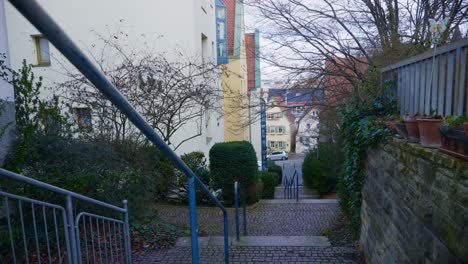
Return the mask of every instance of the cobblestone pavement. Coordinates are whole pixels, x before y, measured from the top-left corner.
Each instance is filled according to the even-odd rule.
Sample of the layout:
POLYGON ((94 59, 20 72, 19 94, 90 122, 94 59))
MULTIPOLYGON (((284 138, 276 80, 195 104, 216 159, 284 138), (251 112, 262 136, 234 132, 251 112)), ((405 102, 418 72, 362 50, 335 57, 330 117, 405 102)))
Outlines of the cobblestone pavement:
MULTIPOLYGON (((345 263, 357 263, 359 258, 356 250, 348 247, 230 247, 230 263, 241 263, 245 264, 252 263, 345 263)), ((191 263, 191 252, 190 247, 176 247, 166 250, 162 250, 145 254, 140 254, 133 257, 134 263, 191 263)), ((224 258, 223 247, 220 246, 204 247, 200 248, 200 263, 224 263, 224 258)))
MULTIPOLYGON (((304 236, 321 235, 329 227, 339 211, 338 203, 318 204, 293 203, 283 204, 273 204, 261 202, 247 209, 247 228, 249 236, 304 236)), ((219 236, 223 234, 222 212, 217 207, 197 207, 199 234, 202 236, 219 236)), ((171 223, 188 230, 189 226, 188 207, 184 206, 165 206, 158 206, 158 211, 161 218, 171 223)), ((230 234, 234 235, 234 210, 229 207, 228 212, 230 227, 230 234)))

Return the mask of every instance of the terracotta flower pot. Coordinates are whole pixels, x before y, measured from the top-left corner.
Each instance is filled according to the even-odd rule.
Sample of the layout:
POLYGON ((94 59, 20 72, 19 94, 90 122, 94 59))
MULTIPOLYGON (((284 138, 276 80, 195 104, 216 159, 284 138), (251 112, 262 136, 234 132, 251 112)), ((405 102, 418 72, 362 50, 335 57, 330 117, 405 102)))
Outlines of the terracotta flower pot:
POLYGON ((404 121, 403 121, 405 125, 407 133, 409 138, 415 140, 419 140, 420 136, 418 126, 418 122, 415 120, 406 120, 404 121))
POLYGON ((447 132, 442 137, 442 145, 440 149, 443 152, 461 159, 468 160, 468 134, 461 130, 456 129, 452 129, 447 132))
POLYGON ((463 128, 464 132, 468 134, 468 122, 464 122, 463 124, 463 128))
POLYGON ((439 132, 439 128, 443 122, 442 119, 417 119, 418 126, 420 135, 420 142, 422 146, 429 147, 440 147, 441 145, 441 136, 439 132))

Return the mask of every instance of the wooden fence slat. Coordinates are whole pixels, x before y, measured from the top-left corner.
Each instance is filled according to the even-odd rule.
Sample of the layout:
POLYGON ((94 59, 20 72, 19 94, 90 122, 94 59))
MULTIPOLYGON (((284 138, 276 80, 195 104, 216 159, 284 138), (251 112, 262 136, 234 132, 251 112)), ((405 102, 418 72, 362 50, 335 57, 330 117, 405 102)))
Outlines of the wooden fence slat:
POLYGON ((446 54, 442 54, 440 59, 439 67, 437 72, 433 73, 439 75, 439 79, 438 96, 437 101, 438 103, 436 108, 437 112, 437 114, 443 115, 445 98, 446 75, 447 54, 446 56, 446 54))
POLYGON ((418 77, 420 83, 419 88, 420 93, 419 96, 418 101, 419 99, 419 107, 418 112, 420 113, 424 113, 424 106, 426 87, 425 89, 426 73, 426 65, 425 61, 423 61, 419 64, 420 66, 420 74, 419 79, 418 77))
POLYGON ((415 112, 419 112, 419 108, 420 90, 420 78, 421 64, 419 63, 415 64, 414 65, 414 71, 415 69, 414 77, 414 86, 415 90, 413 100, 414 104, 414 108, 413 111, 415 112))
POLYGON ((453 91, 454 73, 455 75, 454 68, 454 63, 455 59, 454 56, 454 52, 451 52, 447 54, 447 66, 446 77, 447 83, 446 81, 445 98, 445 110, 442 115, 452 115, 453 97, 453 91))
POLYGON ((410 84, 410 66, 406 66, 408 67, 405 67, 405 83, 404 87, 406 96, 405 101, 405 112, 409 113, 410 111, 410 98, 411 93, 410 84))
POLYGON ((460 89, 459 91, 459 85, 460 85, 459 81, 461 72, 460 71, 461 59, 462 61, 461 54, 461 49, 457 48, 455 52, 455 56, 454 75, 455 73, 453 92, 453 105, 452 107, 453 115, 459 115, 458 106, 460 89))
POLYGON ((431 61, 430 59, 426 61, 426 82, 425 105, 424 112, 425 114, 429 114, 431 105, 431 87, 430 83, 431 75, 432 59, 431 61))
POLYGON ((398 77, 397 84, 397 90, 399 109, 400 113, 403 113, 404 111, 404 104, 403 102, 404 98, 402 95, 402 88, 403 70, 402 68, 398 68, 397 70, 398 74, 397 79, 398 77))
POLYGON ((436 56, 438 57, 435 57, 434 62, 431 67, 432 76, 433 80, 432 79, 431 98, 431 103, 429 111, 432 109, 438 108, 437 107, 437 103, 438 89, 439 85, 438 82, 439 78, 439 74, 438 74, 440 56, 436 56), (433 66, 433 70, 432 68, 433 66))
POLYGON ((459 86, 459 115, 460 115, 464 114, 467 118, 468 116, 468 86, 466 80, 467 82, 468 76, 467 78, 468 73, 467 68, 467 59, 468 61, 467 53, 468 49, 467 48, 463 48, 461 54, 462 54, 461 59, 460 71, 459 86), (465 103, 466 105, 463 104, 465 103))

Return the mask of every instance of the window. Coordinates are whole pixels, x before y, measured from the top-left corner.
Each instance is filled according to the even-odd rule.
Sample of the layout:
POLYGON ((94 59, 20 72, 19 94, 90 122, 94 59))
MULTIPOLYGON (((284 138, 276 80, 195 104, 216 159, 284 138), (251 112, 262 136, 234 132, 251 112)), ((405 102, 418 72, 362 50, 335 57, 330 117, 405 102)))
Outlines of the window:
POLYGON ((282 133, 281 134, 285 133, 285 130, 283 126, 279 126, 278 129, 278 133, 282 133))
POLYGON ((306 128, 309 129, 311 128, 311 124, 307 123, 309 124, 306 124, 306 128))
POLYGON ((89 128, 92 126, 91 115, 91 109, 89 108, 84 107, 80 108, 74 108, 74 110, 75 118, 77 122, 79 127, 82 127, 89 128))
POLYGON ((283 141, 279 141, 278 143, 278 147, 280 148, 284 148, 284 142, 283 141))
POLYGON ((275 146, 275 141, 270 141, 270 147, 274 148, 275 146))
POLYGON ((269 133, 275 133, 275 126, 269 126, 268 129, 269 133))
POLYGON ((33 37, 35 43, 37 60, 37 65, 47 66, 51 64, 50 58, 50 54, 49 41, 42 36, 38 35, 33 37))
POLYGON ((226 12, 226 8, 222 0, 216 0, 216 18, 217 46, 217 63, 220 64, 227 64, 228 62, 227 43, 226 12))

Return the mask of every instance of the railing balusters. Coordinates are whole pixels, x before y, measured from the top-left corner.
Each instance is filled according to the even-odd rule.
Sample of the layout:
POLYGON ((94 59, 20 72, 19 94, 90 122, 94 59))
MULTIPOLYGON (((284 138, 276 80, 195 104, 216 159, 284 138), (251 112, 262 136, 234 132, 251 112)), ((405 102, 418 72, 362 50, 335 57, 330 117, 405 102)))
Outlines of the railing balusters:
POLYGON ((35 212, 34 203, 31 203, 32 215, 33 226, 35 238, 36 245, 37 261, 40 264, 41 262, 41 256, 39 247, 39 243, 37 231, 37 227, 36 223, 35 212))
POLYGON ((103 234, 104 242, 104 246, 105 262, 106 264, 109 263, 108 260, 108 255, 107 244, 107 240, 105 226, 105 220, 102 220, 103 234))
POLYGON ((106 222, 108 223, 108 227, 109 241, 110 249, 111 263, 114 263, 113 253, 112 240, 112 234, 110 226, 110 221, 106 222))
POLYGON ((50 250, 50 246, 48 232, 47 217, 46 212, 44 204, 42 207, 42 211, 44 224, 45 240, 46 240, 47 252, 49 263, 50 264, 52 263, 52 260, 50 250))
POLYGON ((126 260, 123 254, 125 252, 126 252, 124 247, 122 243, 125 241, 124 234, 124 230, 123 232, 124 226, 123 224, 119 224, 119 236, 120 250, 121 248, 120 254, 123 261, 124 263, 126 260))
POLYGON ((97 236, 98 247, 99 255, 99 260, 101 264, 102 262, 102 255, 100 239, 99 221, 98 218, 97 220, 96 218, 96 222, 97 236))
MULTIPOLYGON (((84 244, 86 259, 86 263, 89 263, 89 259, 88 244, 87 236, 86 223, 86 217, 83 217, 83 226, 84 240, 84 244)), ((81 260, 80 261, 81 263, 81 260)))
POLYGON ((92 246, 93 262, 94 263, 96 263, 96 253, 94 239, 95 238, 94 233, 92 220, 91 216, 89 216, 90 230, 91 242, 92 246))
POLYGON ((22 230, 23 242, 24 246, 26 263, 29 264, 29 258, 27 242, 26 237, 26 233, 24 225, 24 218, 23 214, 22 201, 20 200, 18 200, 18 204, 20 219, 21 226, 22 230))
POLYGON ((54 220, 55 232, 57 248, 57 251, 59 259, 59 263, 63 263, 62 258, 60 246, 60 239, 58 229, 58 224, 56 216, 56 209, 54 208, 52 208, 53 220, 54 220))
POLYGON ((7 222, 9 233, 11 249, 13 260, 15 264, 16 262, 16 255, 14 243, 13 233, 11 223, 11 218, 9 206, 9 202, 8 197, 4 197, 4 201, 6 210, 6 214, 7 222))

